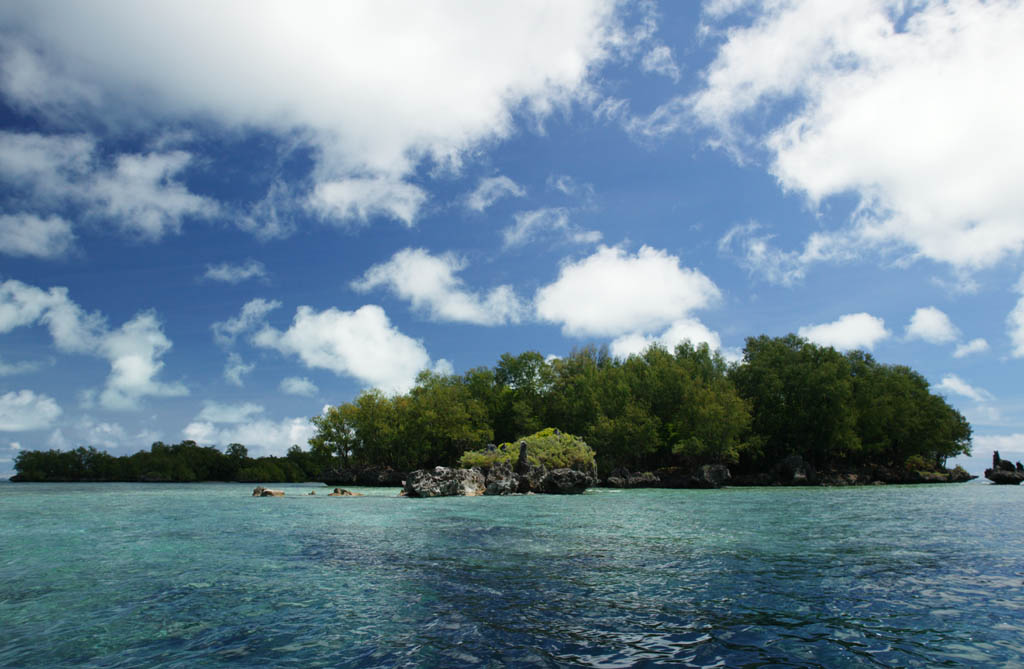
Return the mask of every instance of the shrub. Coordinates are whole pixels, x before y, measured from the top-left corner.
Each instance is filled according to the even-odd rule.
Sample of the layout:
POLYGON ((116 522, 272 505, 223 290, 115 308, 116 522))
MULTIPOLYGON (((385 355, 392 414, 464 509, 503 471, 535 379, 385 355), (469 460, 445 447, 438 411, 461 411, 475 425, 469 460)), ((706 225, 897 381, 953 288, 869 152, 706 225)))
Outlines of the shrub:
POLYGON ((595 452, 580 438, 560 431, 554 428, 547 428, 513 443, 507 442, 499 446, 464 452, 460 460, 461 467, 477 467, 488 469, 501 462, 514 466, 519 456, 519 441, 527 442, 527 459, 531 465, 542 465, 549 469, 572 468, 596 473, 595 452))

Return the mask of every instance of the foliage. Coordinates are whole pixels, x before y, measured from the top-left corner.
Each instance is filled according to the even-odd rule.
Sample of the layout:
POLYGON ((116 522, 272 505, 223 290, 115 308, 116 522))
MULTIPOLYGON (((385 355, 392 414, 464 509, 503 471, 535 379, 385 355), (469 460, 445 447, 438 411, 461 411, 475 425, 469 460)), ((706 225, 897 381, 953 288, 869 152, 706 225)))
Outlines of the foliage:
POLYGON ((621 467, 637 471, 725 462, 740 472, 765 471, 789 455, 799 455, 821 470, 874 464, 925 471, 941 470, 949 457, 970 453, 971 428, 963 416, 930 390, 927 379, 906 366, 880 364, 862 350, 843 354, 791 334, 775 338, 764 336, 747 339, 742 361, 731 365, 705 345, 680 344, 671 351, 657 345, 625 359, 614 358, 606 348, 585 347, 563 358, 546 359, 536 351, 502 355, 494 367, 476 367, 459 376, 423 371, 410 393, 391 395, 372 389, 311 419, 316 429, 308 451, 294 445, 285 458, 251 458, 242 444, 229 444, 225 453, 187 441, 173 445, 155 442, 150 450, 116 458, 90 447, 67 451, 21 451, 15 463, 19 480, 213 480, 292 481, 314 478, 326 468, 390 467, 401 471, 460 463, 484 466, 518 457, 518 440, 528 434, 530 460, 553 467, 595 459, 604 474, 621 467), (475 450, 492 441, 504 442, 504 451, 475 450))
POLYGON ((499 463, 514 465, 518 460, 521 442, 527 442, 527 460, 532 465, 542 465, 550 469, 569 467, 587 471, 596 471, 595 452, 581 438, 562 432, 555 428, 547 428, 523 438, 518 443, 507 442, 498 446, 490 445, 485 448, 463 452, 459 462, 462 467, 474 467, 489 468, 499 463))

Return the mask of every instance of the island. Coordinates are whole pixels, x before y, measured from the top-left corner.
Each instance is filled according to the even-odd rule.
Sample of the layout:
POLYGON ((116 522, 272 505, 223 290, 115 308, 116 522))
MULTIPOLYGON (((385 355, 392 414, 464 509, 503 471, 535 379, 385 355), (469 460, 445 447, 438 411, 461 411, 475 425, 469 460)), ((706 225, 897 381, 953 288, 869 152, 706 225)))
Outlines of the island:
POLYGON ((728 361, 704 344, 683 343, 670 350, 656 344, 624 359, 610 355, 606 347, 586 346, 560 358, 547 358, 537 351, 502 355, 493 367, 475 367, 459 375, 423 371, 409 392, 391 394, 372 388, 311 418, 316 431, 306 447, 294 444, 284 456, 249 457, 246 446, 234 443, 222 450, 188 441, 177 444, 154 443, 149 450, 118 458, 88 446, 66 451, 24 450, 17 455, 14 481, 241 481, 261 484, 318 481, 330 486, 385 486, 405 489, 408 496, 427 496, 427 490, 440 489, 570 492, 598 485, 621 487, 717 488, 726 485, 848 485, 959 482, 974 478, 961 468, 946 468, 947 459, 970 452, 972 427, 919 373, 904 365, 883 364, 864 351, 841 352, 792 335, 748 337, 741 360, 728 361), (534 444, 560 439, 593 453, 593 459, 539 461, 545 448, 534 444), (524 441, 528 465, 546 469, 542 477, 519 466, 519 453, 524 441))

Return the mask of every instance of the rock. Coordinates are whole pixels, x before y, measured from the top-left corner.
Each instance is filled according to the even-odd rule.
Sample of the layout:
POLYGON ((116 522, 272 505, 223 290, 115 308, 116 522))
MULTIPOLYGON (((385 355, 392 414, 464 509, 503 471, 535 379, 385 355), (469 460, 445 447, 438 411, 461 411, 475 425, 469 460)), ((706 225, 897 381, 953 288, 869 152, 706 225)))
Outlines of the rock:
POLYGON ((721 464, 702 465, 697 471, 692 474, 690 487, 697 488, 712 489, 716 489, 721 487, 730 480, 731 475, 727 467, 721 464))
POLYGON ((405 483, 404 489, 408 497, 468 496, 484 494, 485 486, 485 478, 478 468, 466 469, 451 468, 438 466, 431 470, 418 470, 411 472, 405 483))
POLYGON ((784 485, 814 485, 817 481, 817 476, 813 466, 808 463, 799 455, 793 455, 784 459, 776 465, 774 472, 779 482, 784 485))
POLYGON ((354 493, 348 490, 339 487, 335 487, 333 491, 327 495, 330 496, 363 496, 359 493, 354 493))
POLYGON ((605 484, 610 487, 619 488, 653 488, 662 487, 662 482, 658 476, 651 472, 647 472, 631 473, 628 469, 620 468, 613 471, 606 479, 605 484))
POLYGON ((581 494, 595 481, 589 475, 576 469, 564 468, 559 468, 550 471, 541 479, 539 492, 551 494, 581 494))
POLYGON ((490 468, 486 476, 486 484, 485 495, 508 495, 518 492, 519 482, 518 477, 512 470, 511 466, 506 463, 499 463, 490 468))
POLYGON ((312 491, 308 493, 307 496, 314 496, 316 495, 316 491, 312 491))
POLYGON ((525 474, 529 471, 530 465, 528 461, 527 452, 528 445, 526 441, 521 441, 519 453, 515 468, 515 472, 521 476, 525 474))
POLYGON ((253 491, 252 496, 263 497, 281 497, 285 496, 285 492, 281 490, 268 489, 262 486, 257 486, 253 491))
POLYGON ((548 471, 543 465, 528 465, 525 469, 525 473, 517 473, 518 483, 518 492, 524 494, 542 492, 542 482, 548 471))
POLYGON ((1001 459, 998 451, 994 451, 993 456, 993 468, 985 470, 984 476, 995 484, 1000 485, 1018 485, 1024 481, 1024 470, 1018 470, 1014 464, 1009 461, 1001 459))

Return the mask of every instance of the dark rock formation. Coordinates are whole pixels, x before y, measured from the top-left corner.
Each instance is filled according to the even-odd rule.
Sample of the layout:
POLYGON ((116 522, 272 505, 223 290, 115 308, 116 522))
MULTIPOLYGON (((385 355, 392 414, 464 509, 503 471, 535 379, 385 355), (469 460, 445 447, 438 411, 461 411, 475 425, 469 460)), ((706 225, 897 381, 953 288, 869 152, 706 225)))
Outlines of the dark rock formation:
POLYGON ((404 490, 408 497, 469 496, 482 495, 486 487, 484 477, 480 469, 459 469, 438 466, 431 470, 417 470, 411 473, 405 483, 404 490))
POLYGON ((712 465, 703 465, 691 475, 690 483, 687 487, 693 488, 716 489, 721 487, 730 480, 731 474, 726 466, 719 464, 712 465))
POLYGON ((817 474, 813 466, 798 455, 793 455, 784 459, 776 465, 774 473, 778 481, 784 485, 814 485, 817 481, 817 474))
POLYGON ((1016 466, 1011 462, 1006 460, 1002 460, 998 451, 994 451, 993 456, 993 468, 985 470, 984 476, 995 484, 1000 485, 1020 485, 1024 480, 1024 467, 1018 462, 1016 466))
POLYGON ((508 495, 518 492, 519 482, 518 476, 513 472, 511 466, 505 463, 499 463, 490 469, 487 473, 485 495, 508 495))
POLYGON ((650 472, 645 472, 633 473, 624 468, 620 468, 613 471, 607 478, 605 483, 608 487, 619 488, 651 488, 662 487, 662 483, 658 476, 650 472))
POLYGON ((586 473, 575 469, 559 468, 547 472, 541 480, 540 485, 540 492, 551 494, 581 494, 593 483, 593 479, 586 473))
POLYGON ((253 491, 252 496, 261 497, 281 497, 285 496, 285 492, 281 490, 268 489, 262 486, 257 486, 253 491))

